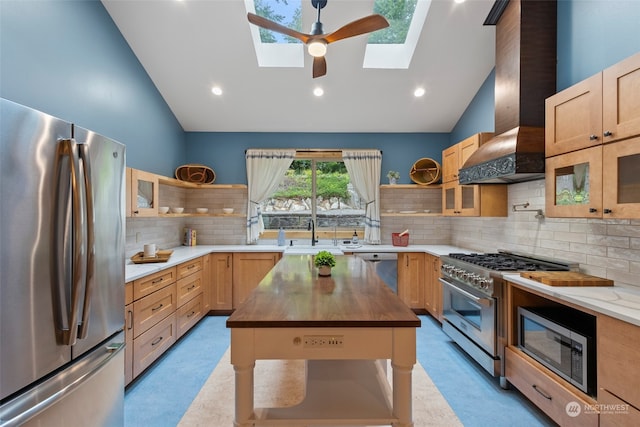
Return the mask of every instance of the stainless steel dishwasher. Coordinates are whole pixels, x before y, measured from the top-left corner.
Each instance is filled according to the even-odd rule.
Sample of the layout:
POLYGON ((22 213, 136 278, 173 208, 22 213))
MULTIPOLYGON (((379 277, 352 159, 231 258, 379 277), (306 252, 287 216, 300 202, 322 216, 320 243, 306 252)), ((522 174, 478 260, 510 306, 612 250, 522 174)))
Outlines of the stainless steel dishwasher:
POLYGON ((367 261, 375 264, 376 271, 379 277, 391 288, 393 292, 397 294, 397 253, 393 252, 365 252, 361 253, 355 253, 353 254, 367 261))

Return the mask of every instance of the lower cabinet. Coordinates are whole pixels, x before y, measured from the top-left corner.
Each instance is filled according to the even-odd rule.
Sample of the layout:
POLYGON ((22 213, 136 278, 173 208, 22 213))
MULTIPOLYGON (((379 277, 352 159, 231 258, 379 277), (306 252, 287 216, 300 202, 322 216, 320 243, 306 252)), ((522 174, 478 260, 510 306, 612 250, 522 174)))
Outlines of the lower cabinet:
POLYGON ((206 277, 207 257, 200 257, 129 282, 125 286, 125 384, 128 384, 139 375, 169 348, 173 345, 175 341, 199 321, 206 314, 203 294, 208 285, 205 281, 206 277))
POLYGON ((640 377, 640 367, 638 363, 638 355, 640 355, 640 327, 600 314, 597 319, 597 347, 598 355, 597 360, 598 402, 601 408, 601 426, 640 426, 640 389, 637 384, 640 377))
POLYGON ((214 311, 221 311, 230 312, 233 307, 233 302, 232 298, 233 292, 233 253, 213 253, 209 255, 210 271, 210 282, 211 290, 209 296, 209 301, 210 309, 214 311))
POLYGON ((425 308, 429 314, 442 323, 442 302, 443 298, 442 289, 442 285, 439 280, 440 276, 440 268, 441 264, 440 257, 429 254, 425 254, 425 308))
POLYGON ((266 275, 275 265, 281 257, 281 253, 261 252, 247 252, 245 253, 233 253, 232 272, 233 289, 232 294, 233 308, 235 308, 244 301, 266 275))
POLYGON ((424 310, 425 306, 424 290, 425 270, 425 253, 402 252, 398 254, 398 271, 397 276, 398 294, 399 298, 405 302, 410 308, 418 310, 424 310))
POLYGON ((584 408, 596 408, 595 402, 583 398, 569 389, 557 378, 544 367, 522 353, 520 350, 509 347, 505 350, 505 376, 511 384, 552 419, 561 426, 591 427, 597 427, 599 423, 599 415, 597 411, 588 411, 584 408))

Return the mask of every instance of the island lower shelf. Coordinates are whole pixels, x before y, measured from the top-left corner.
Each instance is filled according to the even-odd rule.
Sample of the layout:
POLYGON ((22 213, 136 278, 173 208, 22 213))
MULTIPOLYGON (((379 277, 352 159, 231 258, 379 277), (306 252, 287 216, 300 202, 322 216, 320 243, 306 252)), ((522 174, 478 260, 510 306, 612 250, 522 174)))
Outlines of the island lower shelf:
POLYGON ((398 420, 393 415, 393 407, 391 399, 391 390, 387 375, 388 369, 386 360, 308 360, 306 368, 306 393, 303 400, 295 406, 276 408, 256 408, 254 413, 256 425, 276 425, 301 423, 306 424, 330 424, 351 425, 391 424, 398 420))

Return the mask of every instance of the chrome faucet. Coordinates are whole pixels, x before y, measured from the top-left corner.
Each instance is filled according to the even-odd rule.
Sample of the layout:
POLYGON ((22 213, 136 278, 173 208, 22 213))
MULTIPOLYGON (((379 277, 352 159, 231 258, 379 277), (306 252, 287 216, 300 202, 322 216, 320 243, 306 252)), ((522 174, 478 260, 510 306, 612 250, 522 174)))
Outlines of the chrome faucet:
POLYGON ((310 219, 310 220, 308 224, 308 230, 312 231, 311 232, 311 245, 314 246, 317 242, 317 240, 315 236, 315 224, 313 219, 310 219))

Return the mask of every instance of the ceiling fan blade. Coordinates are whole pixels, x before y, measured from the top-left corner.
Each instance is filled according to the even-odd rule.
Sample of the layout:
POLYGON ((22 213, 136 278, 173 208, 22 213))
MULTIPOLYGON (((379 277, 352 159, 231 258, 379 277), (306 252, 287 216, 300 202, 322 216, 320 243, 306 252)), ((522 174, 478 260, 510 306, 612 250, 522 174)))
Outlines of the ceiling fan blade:
POLYGON ((322 57, 314 57, 313 64, 313 78, 315 78, 323 76, 326 74, 326 60, 324 56, 320 56, 322 57))
POLYGON ((388 27, 389 23, 382 15, 374 14, 351 22, 347 24, 335 31, 325 36, 324 39, 329 43, 330 43, 347 38, 375 31, 388 27))
POLYGON ((247 16, 249 22, 260 27, 295 38, 305 43, 309 42, 310 35, 304 34, 260 16, 249 12, 247 16))

